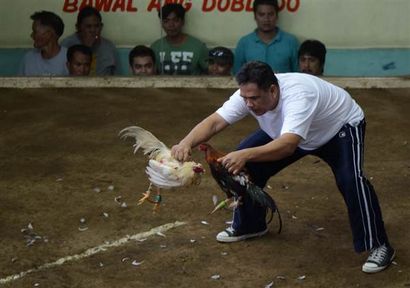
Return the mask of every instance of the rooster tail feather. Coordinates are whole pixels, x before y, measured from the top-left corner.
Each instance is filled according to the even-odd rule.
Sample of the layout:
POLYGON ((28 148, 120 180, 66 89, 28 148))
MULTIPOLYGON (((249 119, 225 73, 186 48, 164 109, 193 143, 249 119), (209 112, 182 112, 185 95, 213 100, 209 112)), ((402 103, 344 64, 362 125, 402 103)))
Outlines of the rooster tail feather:
POLYGON ((149 158, 154 158, 158 154, 164 149, 168 150, 165 144, 158 139, 150 132, 140 127, 136 126, 129 126, 120 131, 119 134, 122 139, 125 139, 129 137, 134 138, 136 142, 134 146, 134 152, 135 154, 141 147, 144 154, 148 154, 149 158))
POLYGON ((252 183, 250 183, 248 188, 247 190, 251 199, 259 204, 264 207, 269 208, 270 212, 270 216, 268 222, 269 223, 271 222, 273 218, 273 214, 276 212, 278 215, 279 224, 278 233, 280 233, 282 229, 282 221, 281 216, 275 201, 273 199, 270 195, 258 186, 252 183))

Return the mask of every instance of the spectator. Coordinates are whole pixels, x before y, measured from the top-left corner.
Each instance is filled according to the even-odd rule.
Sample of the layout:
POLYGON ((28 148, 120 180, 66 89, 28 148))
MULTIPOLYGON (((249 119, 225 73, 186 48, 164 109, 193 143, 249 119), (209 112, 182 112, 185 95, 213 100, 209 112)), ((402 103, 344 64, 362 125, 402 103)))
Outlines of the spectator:
POLYGON ((208 50, 205 44, 196 38, 181 31, 185 22, 185 10, 181 4, 172 4, 165 4, 158 13, 163 28, 166 34, 166 36, 154 42, 151 46, 155 53, 157 60, 157 66, 158 70, 161 74, 182 75, 189 75, 202 74, 207 72, 207 64, 208 50))
POLYGON ((109 40, 101 36, 103 26, 101 14, 96 8, 90 6, 86 6, 80 10, 77 17, 76 28, 77 32, 69 36, 62 41, 62 46, 69 47, 78 44, 82 44, 91 48, 93 54, 90 75, 114 75, 119 69, 119 63, 115 45, 109 40))
POLYGON ((92 56, 92 52, 90 48, 84 45, 78 44, 70 47, 67 52, 67 66, 70 76, 85 76, 89 75, 91 67, 92 56))
POLYGON ((214 48, 209 51, 208 68, 208 74, 211 75, 222 76, 226 76, 231 75, 231 72, 233 65, 234 56, 231 50, 227 48, 219 46, 214 48))
POLYGON ((326 49, 325 45, 321 42, 317 40, 305 40, 301 45, 298 52, 299 68, 300 72, 306 73, 318 76, 323 75, 326 53, 326 49))
POLYGON ((33 40, 33 45, 35 49, 32 49, 25 54, 19 70, 19 75, 26 76, 65 76, 69 73, 66 68, 66 57, 67 49, 59 45, 58 40, 64 32, 64 24, 61 18, 52 12, 46 11, 39 11, 29 17, 33 20, 31 37, 33 40))
POLYGON ((253 4, 254 18, 258 27, 253 32, 245 36, 240 39, 235 50, 234 72, 237 73, 243 64, 252 60, 258 60, 269 64, 274 71, 281 73, 298 71, 298 61, 297 54, 299 45, 296 37, 280 29, 277 25, 278 15, 279 9, 277 0, 255 0, 253 4))
POLYGON ((156 75, 156 62, 155 55, 154 51, 150 48, 143 45, 138 45, 131 50, 129 54, 129 64, 133 75, 156 75))

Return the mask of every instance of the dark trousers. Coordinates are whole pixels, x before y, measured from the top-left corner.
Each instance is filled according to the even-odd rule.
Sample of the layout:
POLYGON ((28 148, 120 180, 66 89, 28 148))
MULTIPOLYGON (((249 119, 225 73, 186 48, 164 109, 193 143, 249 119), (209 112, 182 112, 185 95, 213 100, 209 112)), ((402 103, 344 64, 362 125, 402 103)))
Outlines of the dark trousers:
MULTIPOLYGON (((245 165, 249 170, 256 185, 263 188, 270 177, 274 175, 284 168, 308 154, 317 156, 327 163, 331 168, 336 180, 337 186, 340 191, 347 206, 352 233, 354 247, 357 252, 366 251, 388 242, 378 200, 373 187, 364 174, 363 167, 364 154, 365 122, 364 120, 354 127, 348 124, 344 125, 336 135, 326 144, 315 150, 305 150, 297 148, 293 155, 278 161, 266 162, 249 162, 245 165)), ((255 205, 243 198, 243 204, 234 210, 233 228, 247 233, 259 231, 266 228, 266 209, 255 205)), ((258 130, 239 144, 238 150, 253 147, 264 145, 272 140, 264 131, 258 130)))

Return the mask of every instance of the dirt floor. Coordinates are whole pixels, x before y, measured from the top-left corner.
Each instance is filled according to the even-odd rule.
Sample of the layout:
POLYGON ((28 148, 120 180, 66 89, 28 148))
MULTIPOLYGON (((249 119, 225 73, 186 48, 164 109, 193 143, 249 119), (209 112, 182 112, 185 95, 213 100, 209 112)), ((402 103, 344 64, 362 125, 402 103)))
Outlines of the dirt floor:
MULTIPOLYGON (((168 145, 174 144, 201 119, 216 109, 230 94, 231 90, 201 89, 0 89, 0 282, 9 279, 4 287, 264 287, 273 282, 272 287, 410 287, 410 199, 409 195, 410 175, 410 90, 350 90, 367 114, 366 170, 378 193, 391 243, 398 250, 395 265, 377 275, 367 275, 360 271, 367 254, 358 255, 353 250, 346 210, 328 166, 314 158, 306 157, 270 180, 268 192, 275 198, 282 213, 284 227, 281 234, 276 234, 277 222, 273 220, 268 236, 239 243, 223 244, 215 242, 215 235, 224 228, 232 216, 228 209, 213 215, 207 215, 213 207, 212 195, 223 195, 209 174, 205 175, 200 186, 163 192, 164 203, 159 214, 153 215, 151 204, 137 205, 137 200, 149 185, 144 172, 146 160, 142 154, 132 155, 132 142, 119 139, 117 134, 124 127, 137 124, 149 130, 168 145), (92 256, 47 268, 43 266, 63 257, 79 254, 90 248, 149 230, 157 226, 181 220, 187 224, 163 232, 165 237, 155 234, 142 241, 131 241, 92 256), (8 277, 29 270, 28 275, 22 274, 12 281, 8 277), (121 195, 120 203, 125 202, 128 207, 123 207, 113 199, 121 195), (27 229, 30 222, 33 230, 27 229)), ((254 119, 245 119, 212 140, 214 146, 227 151, 234 149, 239 141, 257 127, 254 119)), ((204 163, 200 152, 195 152, 193 158, 204 163)))

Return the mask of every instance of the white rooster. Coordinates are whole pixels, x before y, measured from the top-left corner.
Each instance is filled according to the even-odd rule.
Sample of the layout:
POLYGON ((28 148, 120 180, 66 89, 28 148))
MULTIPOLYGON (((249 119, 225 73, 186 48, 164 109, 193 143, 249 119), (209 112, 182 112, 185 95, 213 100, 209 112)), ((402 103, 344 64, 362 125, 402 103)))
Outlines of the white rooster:
POLYGON ((132 126, 125 128, 119 132, 120 137, 124 139, 130 137, 135 139, 136 143, 133 145, 134 149, 134 154, 141 148, 145 154, 150 159, 146 168, 146 172, 149 178, 150 184, 146 192, 141 194, 144 196, 138 201, 138 205, 140 205, 146 200, 154 204, 154 212, 157 210, 161 202, 161 189, 169 189, 182 186, 195 185, 200 184, 201 176, 204 172, 202 165, 193 161, 181 162, 178 161, 171 156, 171 151, 164 143, 159 140, 150 132, 138 126, 132 126), (157 189, 157 194, 154 200, 149 199, 153 184, 157 189))

